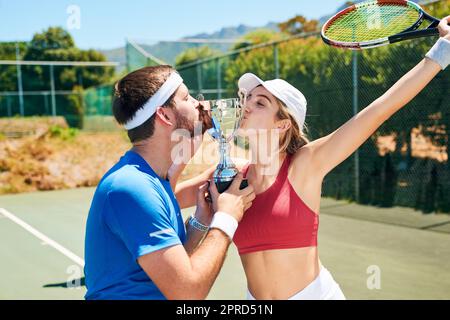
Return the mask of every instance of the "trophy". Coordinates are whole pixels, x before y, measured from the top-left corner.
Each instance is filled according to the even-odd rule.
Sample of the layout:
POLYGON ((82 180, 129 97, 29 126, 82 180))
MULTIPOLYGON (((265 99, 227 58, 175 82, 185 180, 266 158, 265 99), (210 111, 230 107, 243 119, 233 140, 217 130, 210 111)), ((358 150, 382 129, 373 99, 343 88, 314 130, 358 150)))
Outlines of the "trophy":
MULTIPOLYGON (((230 155, 230 143, 235 137, 243 116, 246 97, 245 91, 241 90, 239 92, 239 98, 212 100, 201 102, 208 106, 211 118, 211 125, 212 127, 206 130, 209 134, 219 145, 220 162, 213 174, 213 178, 219 192, 222 193, 226 191, 230 186, 234 178, 239 172, 235 165, 231 160, 230 155)), ((240 185, 240 189, 245 189, 248 185, 248 181, 244 179, 240 185)))

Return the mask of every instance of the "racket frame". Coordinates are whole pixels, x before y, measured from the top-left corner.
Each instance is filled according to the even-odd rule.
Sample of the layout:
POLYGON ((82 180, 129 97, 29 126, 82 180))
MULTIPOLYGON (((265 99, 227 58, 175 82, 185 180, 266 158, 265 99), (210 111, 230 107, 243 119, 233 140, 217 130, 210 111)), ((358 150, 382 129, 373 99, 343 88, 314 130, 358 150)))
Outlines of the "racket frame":
POLYGON ((324 42, 329 45, 336 47, 354 50, 359 50, 378 47, 390 44, 404 40, 439 34, 437 27, 440 21, 440 20, 428 14, 416 3, 406 0, 375 0, 352 5, 342 10, 330 18, 322 27, 321 36, 324 42), (410 27, 394 35, 373 40, 361 42, 347 42, 331 40, 324 34, 329 27, 335 20, 352 11, 374 3, 383 4, 397 4, 414 7, 419 12, 419 16, 416 22, 410 27), (426 18, 428 20, 432 23, 426 28, 428 29, 417 30, 421 25, 426 18))

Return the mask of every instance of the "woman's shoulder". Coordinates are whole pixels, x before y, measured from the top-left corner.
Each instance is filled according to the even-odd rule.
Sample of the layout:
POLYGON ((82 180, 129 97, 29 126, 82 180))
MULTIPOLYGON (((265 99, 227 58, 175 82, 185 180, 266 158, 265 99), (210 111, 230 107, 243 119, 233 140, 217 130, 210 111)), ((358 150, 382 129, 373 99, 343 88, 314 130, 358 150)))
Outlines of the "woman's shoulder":
POLYGON ((304 167, 311 163, 313 160, 313 153, 314 155, 313 149, 308 143, 300 148, 292 155, 291 156, 291 163, 290 167, 301 168, 299 167, 304 167))
POLYGON ((299 149, 296 153, 291 156, 291 160, 290 165, 288 171, 289 176, 295 181, 302 181, 302 184, 305 180, 311 180, 312 177, 316 181, 320 178, 316 161, 314 158, 314 149, 307 144, 299 149))

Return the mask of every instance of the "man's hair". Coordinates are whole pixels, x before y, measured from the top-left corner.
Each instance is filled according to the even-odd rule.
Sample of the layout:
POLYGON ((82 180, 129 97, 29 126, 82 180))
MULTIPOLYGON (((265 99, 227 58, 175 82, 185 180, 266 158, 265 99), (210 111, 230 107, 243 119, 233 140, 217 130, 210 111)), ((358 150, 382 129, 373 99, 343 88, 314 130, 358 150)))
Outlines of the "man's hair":
MULTIPOLYGON (((115 84, 114 97, 112 107, 114 116, 118 123, 122 125, 126 123, 133 118, 137 111, 142 108, 147 101, 153 96, 169 77, 171 73, 175 71, 171 66, 165 65, 160 66, 146 67, 130 73, 120 80, 115 84)), ((144 140, 149 138, 154 134, 155 126, 155 113, 148 120, 138 127, 128 131, 128 137, 132 143, 144 140)), ((175 93, 164 103, 163 107, 172 107, 175 93)))

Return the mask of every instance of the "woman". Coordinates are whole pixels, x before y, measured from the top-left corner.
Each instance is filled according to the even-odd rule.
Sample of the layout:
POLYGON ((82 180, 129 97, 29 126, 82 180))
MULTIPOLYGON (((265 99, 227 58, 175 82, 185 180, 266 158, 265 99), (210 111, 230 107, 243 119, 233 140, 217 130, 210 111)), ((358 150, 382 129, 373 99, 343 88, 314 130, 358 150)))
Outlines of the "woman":
POLYGON ((253 158, 251 164, 244 170, 247 178, 255 190, 256 197, 251 208, 246 211, 233 239, 238 249, 247 278, 249 299, 345 299, 344 294, 329 272, 320 262, 317 245, 321 188, 324 176, 347 158, 372 135, 377 128, 418 94, 434 77, 440 70, 445 68, 449 62, 450 52, 450 16, 442 19, 439 27, 441 38, 426 57, 383 95, 330 135, 311 142, 306 141, 302 132, 306 110, 306 101, 299 91, 283 80, 263 81, 252 74, 244 74, 239 81, 239 88, 249 92, 241 128, 248 138, 252 155, 258 154, 258 144, 255 132, 266 130, 280 134, 280 147, 271 154, 272 161, 278 164, 274 174, 267 174, 267 166, 253 158))

